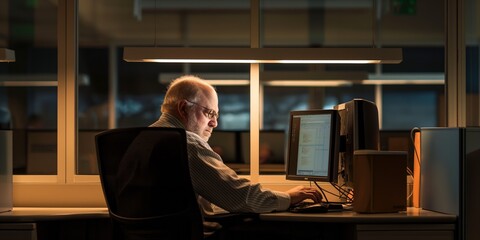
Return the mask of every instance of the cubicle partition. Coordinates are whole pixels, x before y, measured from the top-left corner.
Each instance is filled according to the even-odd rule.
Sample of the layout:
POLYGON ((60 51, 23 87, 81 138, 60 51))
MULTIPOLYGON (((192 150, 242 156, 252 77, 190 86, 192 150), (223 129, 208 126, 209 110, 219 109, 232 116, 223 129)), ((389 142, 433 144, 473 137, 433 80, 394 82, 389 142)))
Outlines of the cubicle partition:
POLYGON ((475 240, 480 239, 480 232, 477 230, 480 225, 480 192, 477 190, 480 185, 480 128, 421 128, 421 182, 420 191, 421 207, 424 209, 458 216, 458 239, 471 240, 475 240))

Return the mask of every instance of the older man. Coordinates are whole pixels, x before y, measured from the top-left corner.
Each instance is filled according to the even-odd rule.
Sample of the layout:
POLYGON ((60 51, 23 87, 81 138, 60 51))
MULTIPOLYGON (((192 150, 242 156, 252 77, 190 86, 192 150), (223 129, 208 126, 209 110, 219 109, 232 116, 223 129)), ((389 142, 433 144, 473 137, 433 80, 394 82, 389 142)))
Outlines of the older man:
POLYGON ((198 195, 201 206, 205 214, 213 214, 226 211, 231 212, 238 212, 257 213, 287 210, 291 205, 307 199, 311 199, 316 202, 320 202, 322 198, 320 193, 314 188, 299 186, 284 192, 265 189, 258 183, 253 183, 248 180, 237 175, 234 171, 224 164, 220 156, 214 152, 207 142, 218 123, 218 97, 214 88, 203 80, 194 76, 187 75, 176 79, 172 82, 168 89, 161 109, 162 115, 151 127, 173 127, 186 129, 187 135, 188 154, 193 188, 198 195))

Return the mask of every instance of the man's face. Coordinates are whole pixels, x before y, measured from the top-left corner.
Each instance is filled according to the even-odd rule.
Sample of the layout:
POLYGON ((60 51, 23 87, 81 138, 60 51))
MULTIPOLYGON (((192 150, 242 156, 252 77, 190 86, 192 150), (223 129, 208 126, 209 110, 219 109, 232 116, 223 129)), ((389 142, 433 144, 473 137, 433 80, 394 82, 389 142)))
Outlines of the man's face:
POLYGON ((186 125, 187 130, 195 133, 201 137, 207 142, 210 137, 214 129, 217 125, 217 117, 209 117, 209 112, 213 114, 212 110, 218 114, 218 99, 216 94, 212 93, 210 96, 206 95, 199 98, 198 102, 188 102, 193 105, 186 125))

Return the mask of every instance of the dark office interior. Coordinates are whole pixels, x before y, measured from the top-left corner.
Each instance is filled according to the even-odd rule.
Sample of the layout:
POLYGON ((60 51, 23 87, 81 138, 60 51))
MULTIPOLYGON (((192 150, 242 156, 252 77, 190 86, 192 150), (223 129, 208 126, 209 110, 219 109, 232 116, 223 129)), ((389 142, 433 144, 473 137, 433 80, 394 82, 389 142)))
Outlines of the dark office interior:
MULTIPOLYGON (((161 105, 168 85, 174 79, 185 74, 197 75, 211 83, 218 93, 220 118, 209 143, 228 166, 241 176, 275 190, 285 190, 298 184, 313 185, 307 181, 286 180, 287 150, 290 112, 300 110, 329 109, 353 99, 364 99, 375 103, 378 110, 380 151, 406 151, 406 173, 407 189, 413 188, 416 159, 423 155, 415 146, 415 131, 430 128, 460 128, 459 140, 446 145, 459 150, 460 159, 475 159, 476 127, 480 126, 480 18, 480 2, 476 0, 240 0, 231 1, 211 0, 0 0, 0 49, 14 50, 15 62, 0 62, 0 145, 3 159, 10 159, 11 182, 0 187, 11 191, 5 217, 0 212, 0 238, 15 223, 14 229, 27 229, 26 237, 18 239, 113 239, 106 203, 100 181, 95 140, 97 134, 106 130, 149 126, 159 118, 161 105), (126 62, 123 56, 126 47, 237 48, 343 48, 400 48, 403 60, 396 64, 369 64, 185 63, 126 62), (69 216, 61 221, 51 215, 69 216), (43 214, 52 209, 53 213, 43 214)), ((313 220, 308 217, 294 223, 275 215, 260 215, 259 221, 267 224, 245 229, 232 227, 230 239, 307 239, 331 239, 341 235, 341 239, 382 239, 390 231, 408 230, 406 234, 428 233, 426 239, 476 239, 471 227, 479 221, 462 211, 436 210, 436 204, 416 199, 408 191, 406 202, 408 209, 432 210, 434 216, 422 222, 416 219, 391 223, 391 229, 362 215, 351 220, 313 220), (317 227, 318 232, 303 236, 299 233, 317 227), (435 231, 435 224, 441 225, 441 231, 435 231), (447 238, 436 238, 444 233, 447 238)), ((465 209, 476 196, 469 196, 470 184, 460 183, 451 190, 460 192, 459 204, 465 209)), ((462 171, 476 167, 466 161, 460 165, 460 176, 468 178, 469 174, 462 171)), ((450 186, 452 181, 445 177, 437 185, 450 186)), ((436 179, 437 175, 427 175, 424 179, 436 179)))

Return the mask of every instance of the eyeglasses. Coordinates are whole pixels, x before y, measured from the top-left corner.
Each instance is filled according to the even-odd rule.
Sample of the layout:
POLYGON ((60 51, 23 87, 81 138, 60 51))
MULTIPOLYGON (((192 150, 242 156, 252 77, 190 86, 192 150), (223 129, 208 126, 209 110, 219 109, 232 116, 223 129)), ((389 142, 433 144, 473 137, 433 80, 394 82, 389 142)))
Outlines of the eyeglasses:
POLYGON ((188 100, 185 100, 188 102, 195 105, 202 107, 204 110, 203 112, 207 118, 212 119, 217 119, 219 118, 219 114, 214 110, 206 107, 194 102, 192 102, 188 100))

